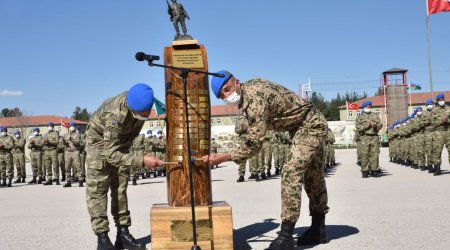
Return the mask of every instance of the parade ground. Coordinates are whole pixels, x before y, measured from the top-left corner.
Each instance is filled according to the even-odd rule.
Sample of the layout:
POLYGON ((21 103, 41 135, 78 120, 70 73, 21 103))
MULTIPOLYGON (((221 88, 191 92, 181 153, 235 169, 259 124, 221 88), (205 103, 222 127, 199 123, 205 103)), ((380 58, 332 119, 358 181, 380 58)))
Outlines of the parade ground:
MULTIPOLYGON (((382 177, 362 179, 360 171, 356 164, 356 149, 336 150, 336 158, 338 165, 329 171, 326 178, 330 210, 326 219, 329 244, 309 246, 302 249, 447 249, 450 244, 450 167, 447 160, 447 152, 443 153, 442 176, 437 176, 407 167, 389 163, 387 148, 381 148, 380 165, 383 170, 382 177)), ((85 188, 71 187, 17 184, 10 188, 0 188, 0 221, 1 229, 0 240, 2 249, 95 249, 97 239, 91 229, 85 199, 85 188)), ((234 249, 265 249, 276 236, 280 221, 280 181, 279 176, 260 182, 248 181, 241 183, 237 183, 237 164, 227 163, 212 171, 213 201, 227 201, 233 207, 234 249)), ((132 221, 131 232, 139 241, 147 243, 147 248, 151 250, 150 209, 153 203, 167 203, 166 182, 164 178, 139 180, 137 186, 129 186, 128 195, 132 221)), ((311 220, 308 214, 308 199, 303 191, 303 199, 301 217, 296 226, 295 233, 300 234, 309 226, 311 220)), ((114 244, 116 229, 110 216, 111 230, 109 234, 114 244)), ((28 165, 28 182, 31 171, 28 165)))

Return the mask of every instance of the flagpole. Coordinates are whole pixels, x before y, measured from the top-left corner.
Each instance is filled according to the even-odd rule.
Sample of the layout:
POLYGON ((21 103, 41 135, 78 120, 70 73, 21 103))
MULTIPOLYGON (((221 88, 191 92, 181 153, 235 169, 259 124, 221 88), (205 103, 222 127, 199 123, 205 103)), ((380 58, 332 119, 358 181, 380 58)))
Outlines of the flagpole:
POLYGON ((432 75, 432 71, 431 56, 430 36, 429 22, 428 5, 428 0, 427 1, 427 12, 426 21, 427 39, 428 58, 429 76, 429 82, 431 95, 431 99, 434 99, 432 75))

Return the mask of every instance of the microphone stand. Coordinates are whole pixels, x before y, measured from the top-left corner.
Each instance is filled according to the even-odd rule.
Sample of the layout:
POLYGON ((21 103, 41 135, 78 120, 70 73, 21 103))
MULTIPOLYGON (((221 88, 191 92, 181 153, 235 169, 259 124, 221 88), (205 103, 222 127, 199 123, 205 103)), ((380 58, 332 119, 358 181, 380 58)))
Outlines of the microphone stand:
POLYGON ((193 167, 193 163, 194 159, 192 157, 192 153, 190 149, 190 139, 189 120, 188 109, 187 86, 187 79, 190 72, 200 74, 210 75, 223 78, 226 77, 222 74, 213 73, 186 68, 176 67, 168 65, 160 64, 153 63, 153 60, 148 60, 148 65, 151 67, 157 67, 173 69, 181 71, 179 76, 183 79, 184 97, 184 102, 186 126, 187 138, 187 152, 188 158, 189 176, 191 208, 192 217, 193 239, 193 245, 190 250, 201 250, 201 249, 197 242, 197 227, 195 211, 194 189, 193 184, 193 173, 192 175, 193 167))

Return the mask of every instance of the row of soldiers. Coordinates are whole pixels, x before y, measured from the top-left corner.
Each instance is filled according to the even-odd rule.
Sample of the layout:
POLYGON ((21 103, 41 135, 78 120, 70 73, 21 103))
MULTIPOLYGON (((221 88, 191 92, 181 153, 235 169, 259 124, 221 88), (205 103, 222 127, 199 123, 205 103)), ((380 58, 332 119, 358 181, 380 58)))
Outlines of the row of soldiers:
POLYGON ((450 107, 445 104, 445 97, 443 93, 436 96, 436 105, 431 98, 425 101, 426 110, 424 111, 422 107, 416 107, 411 115, 400 121, 395 122, 388 130, 389 148, 389 153, 390 161, 399 164, 409 166, 415 169, 419 169, 437 175, 441 174, 442 151, 445 146, 450 153, 450 107))
MULTIPOLYGON (((28 182, 29 184, 60 185, 60 169, 62 177, 61 181, 67 181, 64 187, 71 187, 71 182, 79 182, 79 186, 83 188, 83 183, 85 179, 85 160, 86 158, 84 134, 81 134, 72 121, 69 125, 69 133, 60 136, 59 131, 55 131, 53 122, 47 123, 47 133, 42 136, 39 128, 32 129, 32 135, 28 140, 28 144, 27 146, 30 150, 30 157, 32 172, 32 180, 28 182)), ((25 159, 25 146, 27 142, 22 136, 19 130, 14 132, 14 137, 9 135, 6 127, 0 127, 0 163, 1 177, 2 181, 1 185, 11 187, 14 174, 14 165, 16 166, 17 178, 13 183, 25 183, 26 176, 25 159), (5 183, 8 179, 8 184, 5 183)))

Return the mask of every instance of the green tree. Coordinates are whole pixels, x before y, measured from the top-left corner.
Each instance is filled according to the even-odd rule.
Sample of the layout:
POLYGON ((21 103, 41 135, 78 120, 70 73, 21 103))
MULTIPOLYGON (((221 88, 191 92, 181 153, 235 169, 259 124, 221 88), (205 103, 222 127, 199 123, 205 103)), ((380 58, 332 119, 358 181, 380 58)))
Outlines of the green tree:
POLYGON ((16 107, 12 109, 4 108, 1 111, 1 115, 4 117, 19 117, 23 116, 23 114, 21 110, 17 107, 16 107))
POLYGON ((74 119, 84 121, 89 121, 91 114, 88 112, 86 108, 82 109, 80 108, 82 107, 77 106, 75 109, 71 118, 74 119))

